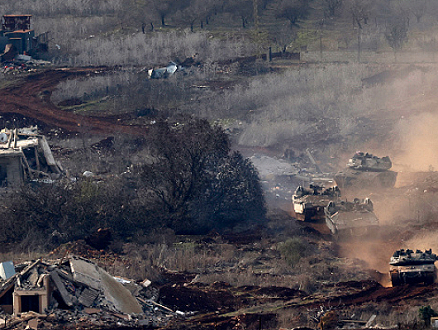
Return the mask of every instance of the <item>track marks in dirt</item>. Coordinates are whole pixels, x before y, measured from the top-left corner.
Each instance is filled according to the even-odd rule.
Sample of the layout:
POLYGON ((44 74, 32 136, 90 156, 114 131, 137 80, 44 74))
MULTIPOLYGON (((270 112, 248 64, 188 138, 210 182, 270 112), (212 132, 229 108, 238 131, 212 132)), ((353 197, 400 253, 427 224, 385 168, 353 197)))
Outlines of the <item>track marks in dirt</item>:
POLYGON ((89 133, 105 135, 108 134, 117 134, 144 135, 145 127, 125 125, 112 121, 101 118, 83 116, 61 110, 50 101, 51 92, 55 89, 59 82, 68 79, 75 79, 80 77, 99 73, 110 70, 109 68, 74 68, 72 69, 51 69, 24 77, 20 79, 12 86, 8 86, 0 90, 0 113, 14 113, 34 119, 54 128, 60 128, 69 133, 89 133))
POLYGON ((347 306, 356 306, 368 303, 384 303, 395 304, 401 302, 406 303, 410 300, 420 297, 424 298, 436 294, 435 289, 435 285, 425 286, 417 286, 405 285, 397 287, 384 287, 375 281, 360 281, 358 282, 348 282, 336 284, 333 289, 334 293, 326 296, 319 297, 314 299, 308 304, 304 303, 299 305, 311 308, 315 308, 322 305, 335 307, 340 305, 347 306))

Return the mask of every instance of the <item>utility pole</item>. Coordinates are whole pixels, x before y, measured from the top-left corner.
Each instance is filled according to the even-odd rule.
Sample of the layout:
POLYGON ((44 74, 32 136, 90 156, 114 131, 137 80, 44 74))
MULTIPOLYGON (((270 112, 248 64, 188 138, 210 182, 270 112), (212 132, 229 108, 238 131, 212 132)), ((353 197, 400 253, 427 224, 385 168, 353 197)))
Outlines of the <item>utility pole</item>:
POLYGON ((258 7, 258 0, 253 0, 253 9, 254 23, 256 31, 258 31, 259 26, 259 22, 258 7))
POLYGON ((358 26, 358 53, 357 60, 359 64, 361 60, 361 28, 362 27, 358 26))

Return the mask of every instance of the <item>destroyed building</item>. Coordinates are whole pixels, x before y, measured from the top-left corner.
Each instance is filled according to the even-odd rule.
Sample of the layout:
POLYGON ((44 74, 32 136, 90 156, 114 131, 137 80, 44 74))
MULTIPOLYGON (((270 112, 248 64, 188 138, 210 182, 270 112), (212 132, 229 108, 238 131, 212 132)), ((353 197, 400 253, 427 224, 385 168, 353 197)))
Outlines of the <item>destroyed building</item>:
POLYGON ((11 261, 0 263, 0 305, 2 318, 18 321, 22 320, 27 315, 32 315, 46 322, 50 321, 56 324, 68 320, 73 321, 77 319, 86 320, 91 323, 96 322, 103 322, 102 319, 110 323, 121 322, 126 325, 157 325, 167 321, 176 315, 173 311, 148 298, 147 290, 151 283, 148 279, 139 284, 132 281, 114 277, 91 261, 77 256, 70 256, 50 261, 41 259, 25 264, 14 265, 11 261))
POLYGON ((35 31, 31 29, 31 19, 32 15, 4 15, 2 19, 2 27, 0 31, 0 61, 10 61, 20 54, 31 54, 37 51, 47 51, 48 45, 48 32, 35 36, 35 31))
POLYGON ((43 135, 38 134, 36 128, 27 128, 25 129, 16 129, 12 130, 4 129, 0 131, 0 187, 12 186, 16 186, 26 181, 42 179, 52 179, 58 177, 63 172, 60 163, 55 160, 47 141, 43 135))

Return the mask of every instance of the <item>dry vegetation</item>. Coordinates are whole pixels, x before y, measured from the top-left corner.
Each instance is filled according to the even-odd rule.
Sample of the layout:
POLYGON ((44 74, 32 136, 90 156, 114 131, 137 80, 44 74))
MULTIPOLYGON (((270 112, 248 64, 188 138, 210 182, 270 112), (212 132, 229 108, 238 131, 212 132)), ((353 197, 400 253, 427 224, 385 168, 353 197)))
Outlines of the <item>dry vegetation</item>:
MULTIPOLYGON (((51 31, 53 39, 48 56, 58 65, 81 66, 105 65, 114 67, 113 71, 58 83, 49 100, 66 111, 112 119, 127 125, 144 125, 148 129, 164 118, 172 117, 177 127, 181 118, 193 116, 221 124, 234 146, 262 148, 279 157, 287 147, 300 153, 312 147, 319 160, 331 162, 334 167, 345 164, 346 155, 359 148, 390 155, 399 168, 428 171, 438 168, 435 91, 438 84, 436 64, 419 62, 411 58, 434 59, 435 4, 426 1, 429 10, 421 14, 421 6, 408 1, 344 1, 342 8, 327 9, 328 1, 312 1, 310 12, 295 21, 280 11, 287 1, 260 1, 259 31, 255 29, 254 16, 232 15, 226 5, 252 6, 252 1, 226 1, 208 13, 200 9, 198 0, 160 18, 158 2, 151 1, 150 17, 139 1, 82 1, 41 1, 0 3, 0 13, 32 13, 37 32, 51 31), (197 64, 167 79, 147 79, 147 69, 196 55, 197 64), (227 61, 243 56, 266 53, 269 45, 276 49, 300 50, 308 62, 282 58, 269 62, 259 59, 249 63, 227 61), (387 43, 394 17, 406 17, 406 7, 411 10, 408 36, 400 49, 387 43), (198 8, 200 14, 193 20, 187 19, 191 8, 198 8), (366 5, 371 9, 366 15, 358 9, 366 5)), ((177 139, 170 143, 167 155, 153 157, 152 140, 115 135, 109 151, 95 147, 102 137, 91 136, 83 126, 75 138, 54 137, 51 141, 57 155, 76 182, 45 189, 42 195, 32 188, 3 198, 11 203, 0 210, 4 224, 0 236, 3 251, 0 260, 32 259, 65 242, 84 238, 100 227, 112 227, 116 238, 100 261, 113 273, 138 280, 148 278, 161 285, 165 280, 163 274, 174 272, 193 275, 190 285, 209 286, 225 281, 232 286, 284 287, 303 291, 313 298, 335 293, 334 284, 340 282, 377 280, 386 286, 387 255, 406 242, 418 248, 438 250, 434 239, 436 211, 435 181, 431 178, 428 185, 395 192, 374 192, 376 211, 382 221, 384 250, 380 242, 335 242, 299 225, 288 215, 276 210, 255 227, 253 210, 262 203, 254 202, 223 228, 215 228, 223 219, 199 201, 207 201, 214 189, 206 189, 186 203, 182 213, 166 210, 171 189, 164 193, 147 170, 157 170, 160 158, 170 165, 180 146, 177 139), (183 236, 175 234, 182 228, 195 231, 208 223, 208 236, 183 236), (200 209, 204 214, 192 222, 178 223, 188 212, 197 213, 200 209), (80 174, 87 170, 97 174, 93 179, 83 179, 80 174), (106 253, 119 255, 113 260, 105 257, 106 253)), ((410 305, 398 301, 379 304, 378 309, 383 325, 413 326, 418 319, 418 307, 427 302, 436 310, 438 303, 432 298, 419 298, 410 305)), ((307 309, 279 308, 277 326, 316 326, 313 316, 319 309, 314 306, 307 309)), ((205 168, 205 174, 229 175, 227 183, 237 181, 238 172, 253 168, 239 158, 236 172, 230 169, 231 150, 227 150, 226 162, 208 158, 211 163, 219 162, 221 166, 205 168)), ((338 307, 346 317, 356 314, 365 320, 378 311, 374 302, 338 307)), ((194 172, 173 168, 168 182, 187 182, 194 172)), ((188 134, 181 140, 196 141, 197 134, 188 134)), ((230 193, 227 201, 241 202, 230 193)), ((243 183, 235 187, 241 196, 243 183)), ((196 147, 190 146, 188 154, 193 155, 196 147)), ((222 213, 235 212, 222 207, 222 213)), ((207 155, 215 153, 207 148, 207 155)))

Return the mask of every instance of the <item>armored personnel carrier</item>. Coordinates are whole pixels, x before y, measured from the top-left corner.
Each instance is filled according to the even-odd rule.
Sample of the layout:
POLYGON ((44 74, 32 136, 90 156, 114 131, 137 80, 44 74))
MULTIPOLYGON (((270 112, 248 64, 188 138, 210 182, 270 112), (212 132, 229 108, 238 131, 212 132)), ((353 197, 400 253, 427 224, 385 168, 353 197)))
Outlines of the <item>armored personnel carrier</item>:
POLYGON ((339 200, 341 194, 339 188, 336 186, 330 188, 326 188, 316 185, 310 185, 308 189, 301 186, 298 186, 292 197, 293 208, 297 219, 304 221, 316 221, 324 219, 324 207, 331 201, 335 201, 339 200))
POLYGON ((419 250, 414 251, 409 249, 406 250, 402 249, 396 251, 390 259, 390 275, 393 287, 404 284, 417 284, 415 283, 433 284, 436 277, 436 269, 434 264, 437 259, 436 254, 433 254, 431 249, 423 251, 419 250))
POLYGON ((336 183, 341 189, 351 187, 364 188, 371 187, 392 188, 395 184, 397 176, 397 172, 391 171, 392 163, 389 157, 387 156, 380 158, 369 153, 359 152, 354 153, 353 158, 350 158, 345 169, 334 176, 336 183))
POLYGON ((330 230, 331 232, 336 238, 340 237, 363 236, 377 232, 379 225, 379 221, 376 215, 374 214, 372 201, 368 198, 361 200, 356 198, 353 202, 344 201, 336 202, 332 201, 324 208, 326 225, 330 230))

